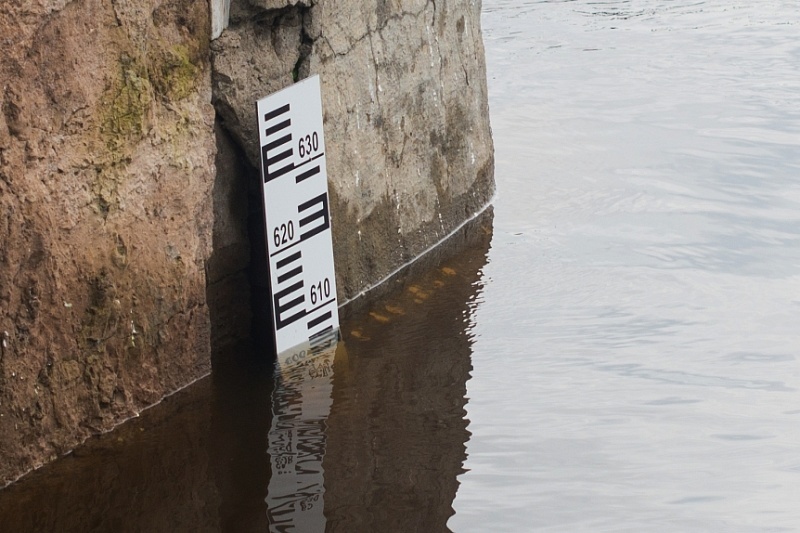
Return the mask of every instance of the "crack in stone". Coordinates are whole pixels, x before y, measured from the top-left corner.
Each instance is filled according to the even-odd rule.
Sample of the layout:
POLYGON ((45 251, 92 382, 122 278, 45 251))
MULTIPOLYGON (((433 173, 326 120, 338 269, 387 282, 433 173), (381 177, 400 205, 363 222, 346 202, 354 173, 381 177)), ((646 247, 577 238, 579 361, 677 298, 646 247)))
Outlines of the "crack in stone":
POLYGON ((330 42, 327 36, 322 35, 318 38, 324 40, 334 57, 340 57, 346 56, 356 48, 358 44, 376 33, 382 37, 382 33, 391 22, 400 21, 408 17, 417 18, 422 17, 432 4, 435 13, 435 4, 434 0, 430 0, 420 10, 416 12, 404 10, 400 12, 391 14, 380 24, 374 28, 368 28, 366 32, 354 39, 350 40, 349 45, 344 51, 337 51, 330 42))

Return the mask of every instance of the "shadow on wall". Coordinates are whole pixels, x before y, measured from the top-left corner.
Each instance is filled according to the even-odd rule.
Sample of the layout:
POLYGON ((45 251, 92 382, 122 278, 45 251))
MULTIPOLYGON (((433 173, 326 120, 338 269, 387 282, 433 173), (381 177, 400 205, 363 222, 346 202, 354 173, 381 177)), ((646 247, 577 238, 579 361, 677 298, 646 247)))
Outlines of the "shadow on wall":
POLYGON ((471 369, 471 316, 482 289, 481 273, 490 244, 492 215, 490 210, 440 248, 467 247, 445 261, 431 255, 400 278, 388 282, 391 289, 361 308, 344 311, 343 335, 331 367, 317 367, 311 383, 278 377, 263 353, 222 354, 213 375, 176 394, 108 435, 92 439, 75 451, 0 492, 0 521, 3 531, 115 531, 169 532, 182 531, 270 531, 278 520, 300 518, 312 503, 318 510, 309 524, 321 531, 443 531, 451 514, 469 436, 464 415, 466 385, 471 369), (291 488, 277 469, 305 453, 316 489, 291 488), (285 434, 293 435, 288 447, 279 445, 285 434))
POLYGON ((232 356, 251 344, 261 351, 269 351, 274 344, 271 336, 267 266, 259 170, 251 166, 241 149, 217 120, 215 127, 218 151, 215 162, 217 173, 212 194, 215 217, 213 228, 213 253, 207 263, 207 286, 206 291, 211 323, 212 364, 216 367, 221 357, 232 356))

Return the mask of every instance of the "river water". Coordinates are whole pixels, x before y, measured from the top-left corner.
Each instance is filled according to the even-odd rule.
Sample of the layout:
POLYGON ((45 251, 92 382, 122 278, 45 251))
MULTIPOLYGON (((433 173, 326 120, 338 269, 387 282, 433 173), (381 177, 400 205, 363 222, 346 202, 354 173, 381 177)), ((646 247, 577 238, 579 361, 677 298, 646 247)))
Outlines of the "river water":
POLYGON ((397 282, 394 291, 343 318, 343 342, 296 370, 273 372, 271 365, 230 365, 115 431, 0 493, 2 531, 505 531, 800 531, 800 327, 800 8, 795 1, 680 0, 558 1, 484 0, 483 15, 498 188, 494 207, 458 237, 471 243, 461 252, 397 282))
POLYGON ((458 531, 800 531, 800 319, 800 5, 790 1, 670 0, 535 2, 485 0, 484 19, 499 193, 482 297, 471 322, 474 370, 467 386, 470 439, 450 526, 458 531))

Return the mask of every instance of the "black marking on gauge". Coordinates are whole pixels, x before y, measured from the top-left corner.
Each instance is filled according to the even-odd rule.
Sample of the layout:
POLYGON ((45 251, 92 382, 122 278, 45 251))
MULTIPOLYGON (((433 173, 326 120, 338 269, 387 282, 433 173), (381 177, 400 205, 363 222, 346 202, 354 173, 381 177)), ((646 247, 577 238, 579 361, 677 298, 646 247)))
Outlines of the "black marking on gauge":
POLYGON ((280 269, 298 260, 302 259, 302 255, 299 251, 287 257, 277 261, 276 268, 280 269))
POLYGON ((339 329, 334 329, 332 325, 328 325, 328 326, 315 333, 310 336, 309 341, 310 346, 309 351, 312 354, 317 354, 335 345, 339 339, 339 329))
POLYGON ((271 257, 295 247, 301 244, 301 243, 330 228, 330 221, 327 192, 325 192, 307 201, 300 204, 297 209, 299 216, 310 210, 310 213, 300 219, 298 223, 301 230, 315 222, 319 223, 308 228, 300 235, 300 239, 270 254, 271 257), (317 207, 316 211, 311 211, 313 207, 317 207))
POLYGON ((301 214, 305 211, 307 211, 319 204, 319 209, 299 220, 299 225, 301 229, 315 221, 321 218, 321 223, 312 227, 305 232, 301 234, 301 241, 310 238, 327 229, 330 228, 330 222, 329 213, 327 191, 303 203, 298 206, 298 213, 301 214))
POLYGON ((305 300, 305 296, 303 292, 304 282, 301 280, 273 294, 273 301, 275 312, 276 329, 280 330, 302 318, 307 314, 304 308, 298 310, 293 314, 285 317, 285 314, 304 304, 305 300), (288 297, 293 298, 288 301, 283 301, 288 297))
POLYGON ((304 306, 305 300, 304 281, 302 277, 298 278, 303 272, 302 257, 302 253, 298 251, 276 262, 278 285, 273 295, 276 327, 279 330, 306 316, 305 306, 297 311, 298 306, 304 306))
POLYGON ((286 104, 264 114, 264 122, 269 123, 279 118, 284 118, 281 122, 268 126, 264 131, 267 142, 262 146, 263 176, 264 184, 281 176, 294 169, 294 164, 290 163, 276 169, 271 169, 275 164, 292 157, 294 153, 291 142, 292 138, 291 132, 285 132, 292 124, 291 118, 285 118, 283 117, 292 110, 290 104, 286 104), (275 155, 270 155, 276 150, 284 147, 288 145, 288 148, 275 155), (280 137, 274 138, 279 135, 280 137))
POLYGON ((264 115, 264 121, 267 122, 277 117, 290 111, 290 104, 286 104, 269 112, 264 115))
POLYGON ((289 272, 282 274, 278 276, 278 284, 282 283, 298 275, 302 274, 303 270, 302 264, 289 272))
MULTIPOLYGON (((330 310, 326 312, 321 314, 317 317, 308 322, 308 329, 310 330, 317 326, 323 322, 332 318, 332 314, 330 310)), ((331 302, 326 302, 329 303, 331 302)))
POLYGON ((321 168, 318 164, 317 166, 311 169, 302 173, 298 174, 295 179, 296 183, 299 183, 311 177, 320 173, 321 168))
MULTIPOLYGON (((262 146, 262 157, 264 169, 263 182, 267 183, 273 180, 302 167, 324 156, 324 152, 319 153, 312 157, 298 164, 291 162, 275 169, 275 165, 294 156, 294 149, 292 145, 293 135, 284 131, 292 127, 292 118, 288 118, 265 128, 264 132, 267 143, 262 146), (276 154, 276 150, 284 148, 284 149, 276 154)), ((264 114, 265 124, 291 112, 291 107, 288 103, 276 109, 264 114)), ((320 172, 319 166, 314 169, 297 175, 294 180, 298 183, 320 172)))

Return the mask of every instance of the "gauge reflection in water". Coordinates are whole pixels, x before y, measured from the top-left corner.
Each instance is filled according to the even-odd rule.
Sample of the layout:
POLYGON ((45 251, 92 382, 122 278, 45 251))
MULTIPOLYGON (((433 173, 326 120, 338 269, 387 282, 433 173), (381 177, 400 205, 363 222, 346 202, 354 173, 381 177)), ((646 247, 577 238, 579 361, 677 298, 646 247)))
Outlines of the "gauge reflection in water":
POLYGON ((323 462, 326 446, 326 422, 332 406, 333 363, 336 353, 343 350, 343 344, 337 344, 338 331, 330 331, 328 335, 278 355, 275 373, 275 386, 272 400, 273 416, 268 438, 268 450, 272 470, 266 499, 270 531, 301 531, 313 533, 325 531, 324 502, 324 475, 323 462))

